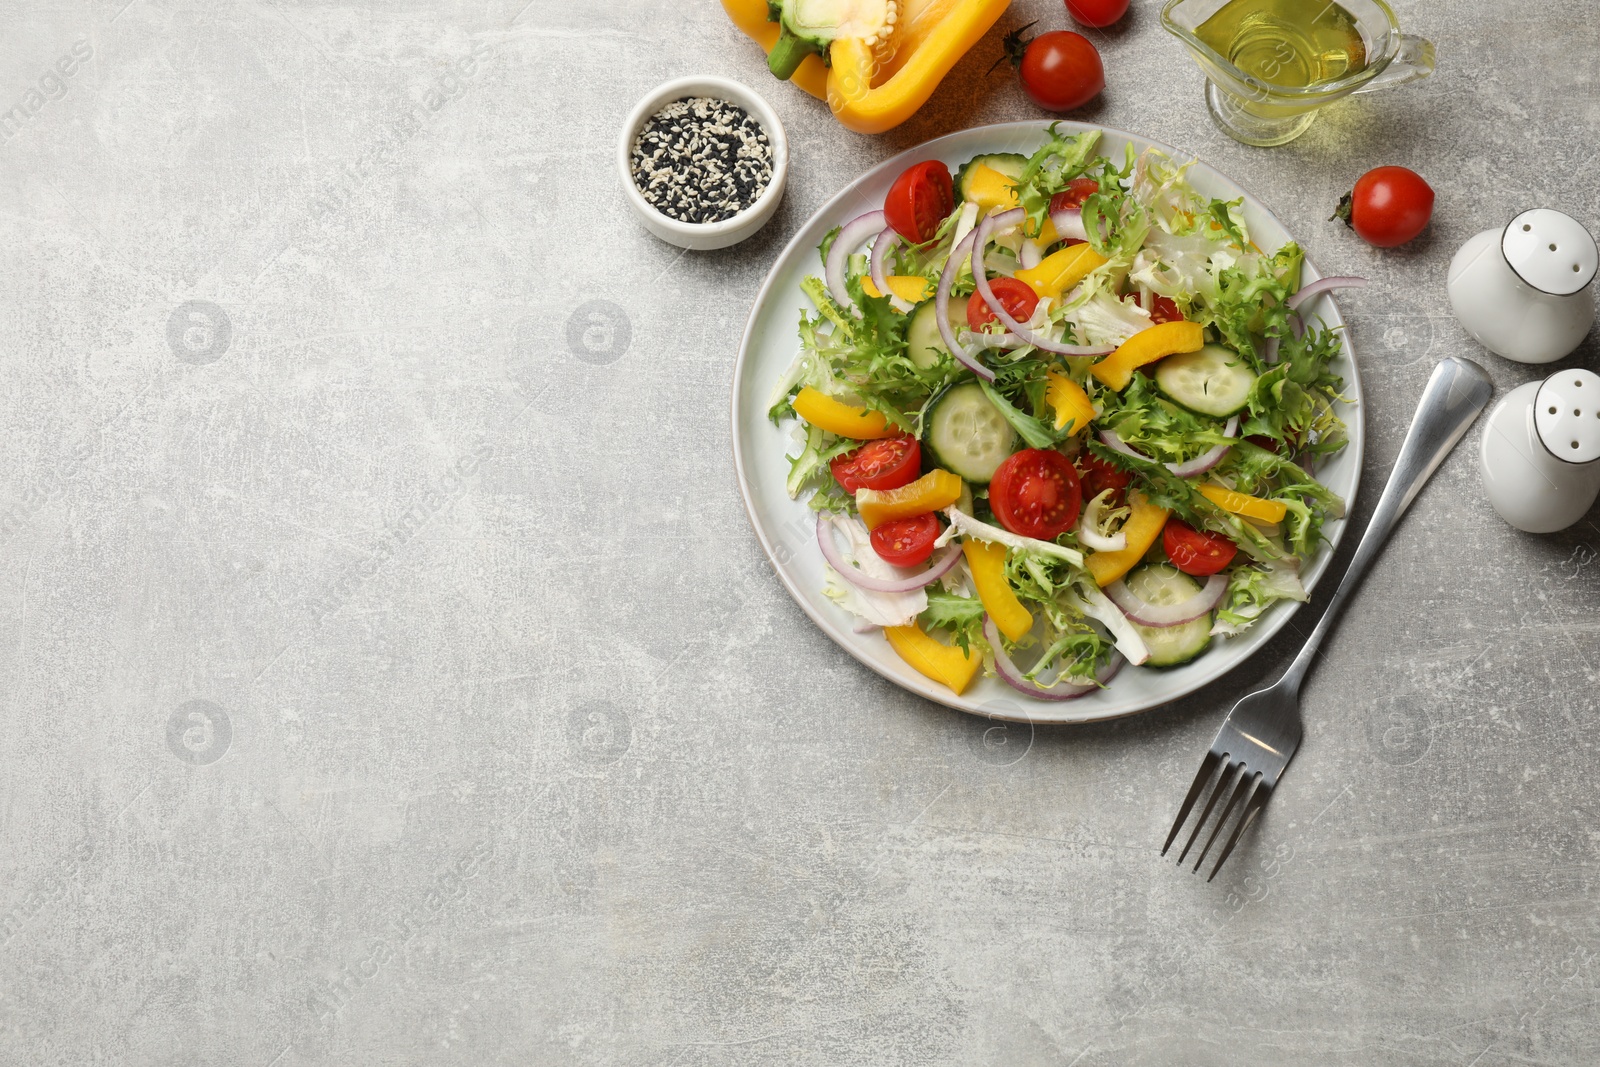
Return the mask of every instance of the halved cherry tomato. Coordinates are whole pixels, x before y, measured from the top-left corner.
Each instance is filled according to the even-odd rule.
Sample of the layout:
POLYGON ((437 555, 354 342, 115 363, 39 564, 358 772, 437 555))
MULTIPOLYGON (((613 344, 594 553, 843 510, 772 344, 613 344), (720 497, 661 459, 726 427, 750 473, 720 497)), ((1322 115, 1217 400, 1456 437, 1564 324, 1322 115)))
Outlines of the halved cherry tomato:
POLYGON ((902 519, 892 520, 878 526, 870 535, 871 546, 879 557, 891 565, 906 567, 921 564, 932 555, 935 541, 941 533, 941 525, 935 514, 930 513, 902 519))
MULTIPOLYGON (((1183 317, 1175 301, 1164 296, 1154 294, 1148 309, 1152 325, 1158 325, 1170 322, 1183 321, 1183 317)), ((1138 293, 1130 293, 1122 298, 1124 302, 1132 303, 1142 308, 1145 306, 1138 293)))
POLYGON ((904 435, 873 440, 854 450, 836 457, 830 463, 831 472, 843 491, 852 494, 863 488, 883 491, 899 488, 915 480, 920 475, 920 444, 916 438, 904 435))
POLYGON ((1198 530, 1175 518, 1169 518, 1163 532, 1163 547, 1169 559, 1181 571, 1192 576, 1206 577, 1215 574, 1231 563, 1238 551, 1237 545, 1228 538, 1198 530))
MULTIPOLYGON (((1014 320, 1025 323, 1032 317, 1040 299, 1031 286, 1014 278, 997 277, 990 280, 990 287, 996 298, 1014 320)), ((966 313, 969 327, 974 330, 982 330, 987 324, 997 322, 998 318, 981 293, 974 291, 968 302, 966 313)))
POLYGON ((1077 472, 1070 460, 1056 450, 1028 449, 1013 454, 999 466, 989 485, 990 506, 1001 525, 1019 535, 1045 540, 1052 540, 1076 524, 1081 510, 1082 490, 1077 472))
POLYGON ((1245 438, 1246 442, 1253 444, 1266 450, 1278 454, 1280 446, 1278 441, 1270 437, 1263 435, 1250 435, 1245 438))
POLYGON ((1167 296, 1155 295, 1150 310, 1152 324, 1158 325, 1163 323, 1181 321, 1183 317, 1175 301, 1167 296))
POLYGON ((953 182, 947 167, 939 161, 928 161, 911 166, 896 179, 885 199, 884 210, 888 222, 900 236, 913 244, 923 244, 933 240, 941 223, 955 209, 953 182))
POLYGON ((1071 209, 1080 209, 1086 199, 1100 190, 1099 182, 1090 178, 1075 178, 1069 184, 1067 189, 1052 196, 1048 211, 1055 212, 1071 209))
POLYGON ((1115 490, 1110 498, 1112 506, 1120 507, 1125 501, 1125 491, 1131 482, 1131 474, 1084 450, 1078 456, 1083 498, 1091 500, 1107 489, 1115 490))

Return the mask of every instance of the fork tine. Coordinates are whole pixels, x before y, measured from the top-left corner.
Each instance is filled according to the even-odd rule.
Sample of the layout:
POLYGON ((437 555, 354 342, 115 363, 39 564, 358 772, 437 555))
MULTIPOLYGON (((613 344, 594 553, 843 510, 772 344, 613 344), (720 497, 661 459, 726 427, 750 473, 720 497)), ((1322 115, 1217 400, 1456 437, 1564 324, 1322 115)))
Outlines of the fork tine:
POLYGON ((1197 873, 1207 854, 1228 820, 1236 805, 1252 791, 1260 778, 1260 771, 1252 771, 1241 761, 1235 787, 1230 797, 1195 864, 1194 871, 1197 873))
POLYGON ((1221 758, 1216 752, 1208 752, 1196 777, 1181 806, 1160 854, 1165 856, 1192 809, 1203 788, 1209 781, 1215 770, 1217 761, 1221 758))
POLYGON ((1271 795, 1271 788, 1264 785, 1263 780, 1257 777, 1240 818, 1206 881, 1212 881, 1244 832, 1263 808, 1271 795))
POLYGON ((1206 823, 1217 801, 1226 789, 1235 769, 1228 754, 1221 757, 1222 769, 1202 812, 1194 824, 1185 846, 1177 860, 1179 865, 1183 864, 1199 833, 1206 823))

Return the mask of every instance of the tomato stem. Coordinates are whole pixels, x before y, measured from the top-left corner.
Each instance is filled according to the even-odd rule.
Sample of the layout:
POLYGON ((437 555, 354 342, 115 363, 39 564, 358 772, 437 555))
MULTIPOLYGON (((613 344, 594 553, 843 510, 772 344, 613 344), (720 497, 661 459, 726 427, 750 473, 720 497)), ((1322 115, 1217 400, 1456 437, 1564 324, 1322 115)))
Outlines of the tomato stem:
POLYGON ((1033 39, 1022 36, 1039 20, 1034 20, 1014 30, 1003 38, 1003 54, 989 69, 987 73, 991 74, 1004 62, 1009 60, 1015 69, 1020 69, 1026 51, 1033 39))
POLYGON ((1353 190, 1343 195, 1333 215, 1329 216, 1329 221, 1336 219, 1343 220, 1348 228, 1354 229, 1352 219, 1353 197, 1353 190))

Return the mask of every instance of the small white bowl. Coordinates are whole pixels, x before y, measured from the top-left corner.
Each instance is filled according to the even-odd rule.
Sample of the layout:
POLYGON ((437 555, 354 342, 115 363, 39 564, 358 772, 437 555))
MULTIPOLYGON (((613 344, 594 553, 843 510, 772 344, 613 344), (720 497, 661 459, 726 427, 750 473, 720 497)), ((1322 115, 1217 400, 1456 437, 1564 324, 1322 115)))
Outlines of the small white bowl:
POLYGON ((770 219, 779 204, 785 188, 789 159, 786 137, 777 115, 762 97, 738 82, 713 75, 677 79, 659 86, 638 102, 623 125, 618 150, 618 165, 627 200, 651 234, 676 246, 698 251, 728 247, 753 235, 770 219), (644 198, 633 179, 630 158, 634 141, 646 121, 667 104, 688 97, 720 98, 745 109, 764 129, 772 151, 772 177, 767 187, 751 207, 729 219, 714 223, 685 223, 657 211, 644 198))

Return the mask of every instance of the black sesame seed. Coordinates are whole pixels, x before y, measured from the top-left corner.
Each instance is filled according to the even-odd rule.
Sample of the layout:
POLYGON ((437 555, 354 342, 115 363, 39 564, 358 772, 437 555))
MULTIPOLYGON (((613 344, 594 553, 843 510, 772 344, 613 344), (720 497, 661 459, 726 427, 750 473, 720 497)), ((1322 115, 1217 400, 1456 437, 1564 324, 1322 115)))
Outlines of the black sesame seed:
POLYGON ((692 96, 669 103, 648 119, 636 138, 630 154, 631 175, 647 201, 668 217, 691 223, 714 223, 729 219, 748 209, 764 193, 772 178, 772 151, 765 129, 741 107, 724 100, 692 96))

